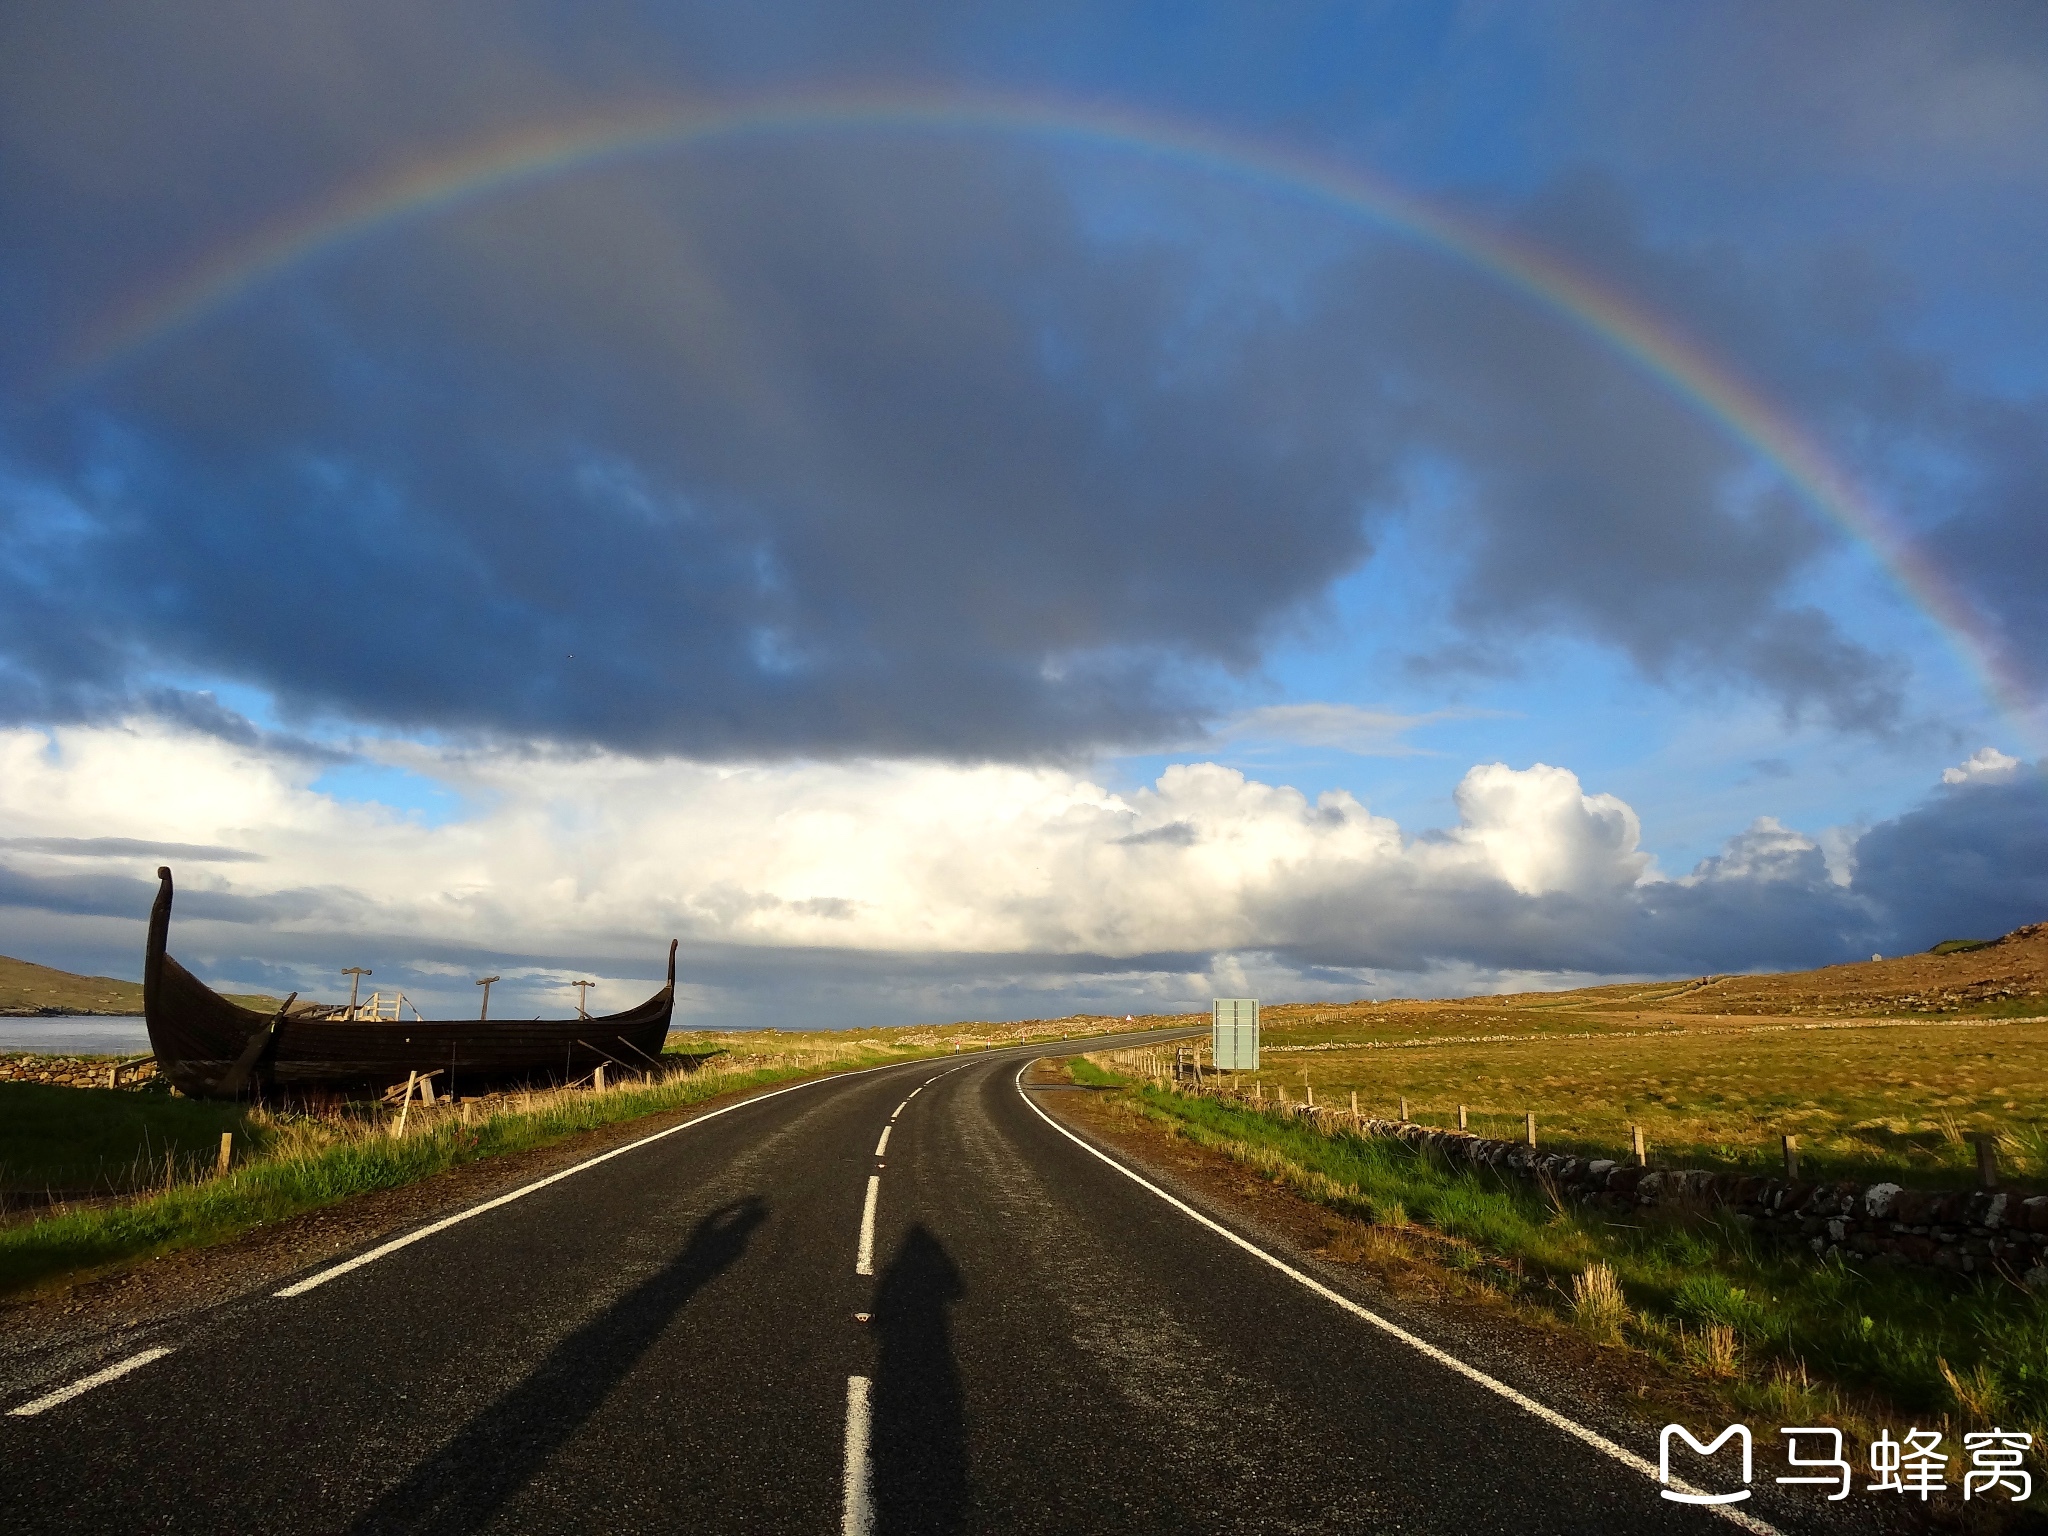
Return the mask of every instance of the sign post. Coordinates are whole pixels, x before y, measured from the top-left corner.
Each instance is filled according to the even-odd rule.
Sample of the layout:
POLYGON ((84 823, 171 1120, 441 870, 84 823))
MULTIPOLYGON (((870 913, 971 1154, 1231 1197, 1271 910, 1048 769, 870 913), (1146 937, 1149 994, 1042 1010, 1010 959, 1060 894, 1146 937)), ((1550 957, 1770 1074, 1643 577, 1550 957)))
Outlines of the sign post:
POLYGON ((1212 1062, 1218 1070, 1239 1071, 1257 1071, 1259 1067, 1259 1005, 1256 999, 1218 999, 1212 1002, 1212 1062))

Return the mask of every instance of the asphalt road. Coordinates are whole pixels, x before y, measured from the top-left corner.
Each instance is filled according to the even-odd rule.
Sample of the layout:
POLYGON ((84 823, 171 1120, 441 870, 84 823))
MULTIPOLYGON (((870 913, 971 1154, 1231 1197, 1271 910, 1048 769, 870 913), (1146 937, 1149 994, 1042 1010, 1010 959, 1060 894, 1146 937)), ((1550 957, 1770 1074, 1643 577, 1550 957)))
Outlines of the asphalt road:
POLYGON ((0 1532, 348 1532, 931 1531, 1646 1531, 1732 1531, 1714 1512, 1662 1502, 1642 1473, 1366 1322, 1127 1178, 1035 1112, 1016 1080, 1031 1051, 900 1066, 780 1092, 638 1146, 287 1296, 266 1293, 161 1330, 161 1356, 35 1413, 0 1415, 0 1532))

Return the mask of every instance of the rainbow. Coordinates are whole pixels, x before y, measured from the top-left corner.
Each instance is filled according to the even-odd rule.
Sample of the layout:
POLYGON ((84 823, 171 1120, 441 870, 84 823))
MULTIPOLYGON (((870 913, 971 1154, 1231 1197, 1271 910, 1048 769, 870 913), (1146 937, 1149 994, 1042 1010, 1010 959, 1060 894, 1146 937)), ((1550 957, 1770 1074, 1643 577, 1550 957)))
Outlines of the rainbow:
POLYGON ((1808 501, 1869 550, 1939 631, 2012 726, 2032 741, 2030 693, 2007 662, 2001 638, 1891 516, 1786 415, 1734 371, 1645 307, 1536 246, 1416 196, 1372 172, 1193 125, 1116 108, 983 93, 829 93, 650 108, 505 135, 364 180, 247 235, 92 327, 54 375, 56 392, 76 388, 154 343, 207 318, 268 280, 348 241, 555 175, 652 153, 667 153, 755 136, 867 129, 1002 133, 1143 155, 1281 191, 1414 240, 1497 281, 1588 333, 1708 417, 1784 476, 1808 501))

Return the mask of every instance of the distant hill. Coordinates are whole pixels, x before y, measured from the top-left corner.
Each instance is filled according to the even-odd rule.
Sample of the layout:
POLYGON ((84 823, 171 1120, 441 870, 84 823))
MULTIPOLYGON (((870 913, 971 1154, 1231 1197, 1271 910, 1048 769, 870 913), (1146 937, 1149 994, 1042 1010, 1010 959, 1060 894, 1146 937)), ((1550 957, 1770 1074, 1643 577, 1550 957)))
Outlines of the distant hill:
POLYGON ((1946 940, 1927 952, 1838 965, 1804 972, 1706 977, 1677 983, 1606 986, 1578 992, 1518 995, 1514 1002, 1554 1006, 1567 999, 1598 1012, 1654 1011, 1667 1014, 1868 1016, 1907 1013, 1990 1015, 2048 1013, 2048 923, 2036 923, 1989 941, 1946 940))
MULTIPOLYGON (((42 1014, 140 1015, 143 1011, 142 984, 108 977, 84 976, 0 955, 0 1016, 30 1016, 42 1014)), ((279 999, 261 995, 230 995, 232 1000, 248 1007, 276 1009, 279 999)))

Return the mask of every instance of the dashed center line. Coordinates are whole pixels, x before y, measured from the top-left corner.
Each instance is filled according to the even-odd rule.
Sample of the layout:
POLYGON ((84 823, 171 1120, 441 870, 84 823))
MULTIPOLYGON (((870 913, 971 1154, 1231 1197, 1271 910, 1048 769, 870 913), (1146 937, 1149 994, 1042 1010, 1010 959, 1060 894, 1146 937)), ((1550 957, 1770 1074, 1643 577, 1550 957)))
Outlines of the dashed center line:
POLYGON ((880 1180, 879 1175, 869 1177, 858 1241, 856 1263, 856 1275, 872 1276, 875 1219, 880 1180))
POLYGON ((907 1098, 903 1103, 899 1104, 890 1117, 892 1123, 906 1109, 909 1102, 907 1098))
POLYGON ((883 1157, 893 1128, 893 1122, 884 1126, 873 1155, 878 1158, 883 1157))
POLYGON ((789 1094, 890 1069, 891 1063, 850 1072, 834 1074, 762 1093, 724 1106, 606 1152, 420 1228, 348 1260, 318 1272, 273 1293, 279 1299, 296 1297, 458 1224, 532 1194, 579 1173, 728 1114, 789 1094))
POLYGON ((842 1536, 869 1536, 873 1526, 871 1495, 870 1457, 870 1379, 862 1376, 848 1378, 842 1497, 842 1536))
POLYGON ((79 1380, 59 1390, 10 1410, 10 1415, 23 1417, 34 1416, 117 1379, 173 1352, 170 1347, 156 1347, 138 1353, 79 1380))

